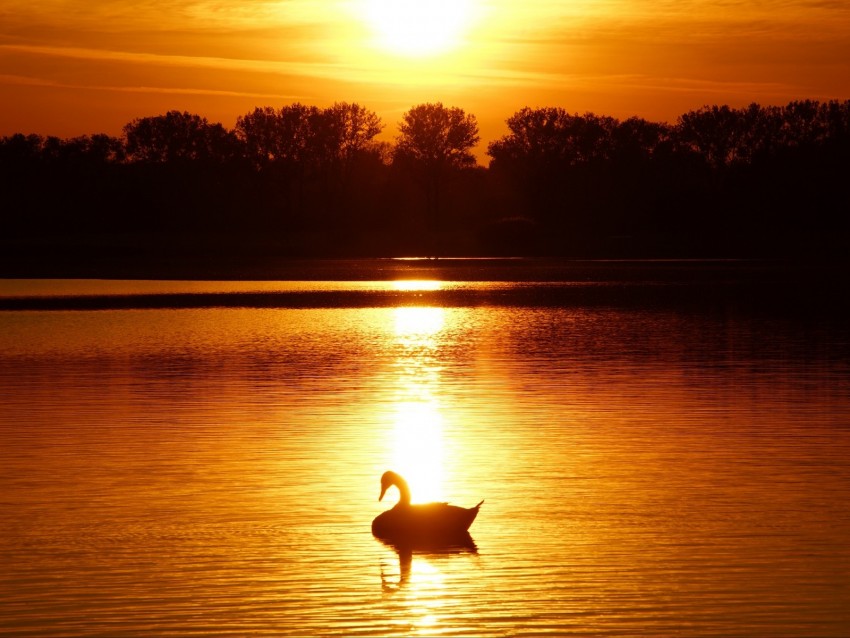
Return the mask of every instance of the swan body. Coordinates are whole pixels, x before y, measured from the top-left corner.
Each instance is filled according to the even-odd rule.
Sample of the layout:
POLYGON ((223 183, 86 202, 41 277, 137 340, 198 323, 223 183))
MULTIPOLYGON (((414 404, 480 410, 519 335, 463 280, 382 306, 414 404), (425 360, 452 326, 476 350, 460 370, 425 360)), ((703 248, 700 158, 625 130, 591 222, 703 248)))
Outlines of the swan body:
POLYGON ((386 471, 381 478, 380 502, 389 487, 395 485, 401 494, 398 503, 392 508, 380 514, 372 521, 372 534, 379 538, 396 542, 409 542, 413 543, 430 542, 436 543, 457 541, 462 542, 469 539, 468 530, 475 519, 483 500, 471 508, 464 508, 439 502, 423 504, 411 504, 409 487, 404 479, 393 471, 386 471))

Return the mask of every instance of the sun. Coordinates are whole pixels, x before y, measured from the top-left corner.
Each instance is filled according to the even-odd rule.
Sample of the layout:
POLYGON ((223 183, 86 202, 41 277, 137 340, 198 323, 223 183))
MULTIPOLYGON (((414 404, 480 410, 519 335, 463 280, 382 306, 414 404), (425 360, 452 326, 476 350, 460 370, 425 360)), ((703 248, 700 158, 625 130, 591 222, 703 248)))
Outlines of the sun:
POLYGON ((386 51, 399 55, 414 57, 424 57, 449 52, 462 44, 464 34, 471 24, 473 0, 362 0, 362 17, 373 31, 376 45, 386 51))

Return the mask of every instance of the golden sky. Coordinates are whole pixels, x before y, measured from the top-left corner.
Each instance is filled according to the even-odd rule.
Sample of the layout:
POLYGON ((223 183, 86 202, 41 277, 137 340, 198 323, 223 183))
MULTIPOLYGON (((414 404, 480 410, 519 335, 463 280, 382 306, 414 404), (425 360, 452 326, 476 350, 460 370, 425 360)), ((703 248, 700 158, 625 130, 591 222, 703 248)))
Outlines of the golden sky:
POLYGON ((128 120, 183 109, 232 127, 237 117, 259 106, 280 106, 297 101, 324 107, 336 101, 358 102, 380 114, 387 126, 384 138, 393 137, 402 112, 421 102, 440 101, 478 116, 483 144, 505 132, 504 120, 523 106, 559 106, 573 112, 674 121, 679 114, 706 104, 783 104, 795 99, 850 99, 850 1, 839 0, 355 0, 1 0, 0 5, 0 135, 32 132, 63 137, 101 132, 117 135, 128 120))

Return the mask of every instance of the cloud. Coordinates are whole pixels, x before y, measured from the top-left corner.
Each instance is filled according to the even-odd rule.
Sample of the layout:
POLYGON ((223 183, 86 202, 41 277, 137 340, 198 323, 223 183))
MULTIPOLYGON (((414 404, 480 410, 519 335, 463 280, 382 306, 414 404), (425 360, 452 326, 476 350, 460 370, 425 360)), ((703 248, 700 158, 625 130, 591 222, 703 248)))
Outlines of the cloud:
POLYGON ((4 0, 0 13, 7 25, 17 24, 60 25, 68 32, 93 30, 107 31, 165 31, 169 32, 210 30, 225 31, 259 27, 321 24, 336 21, 342 3, 338 0, 325 0, 318 2, 307 0, 89 0, 85 2, 69 2, 65 0, 4 0))
POLYGON ((292 62, 273 60, 246 59, 205 56, 174 55, 155 53, 119 51, 80 47, 16 44, 0 44, 0 51, 12 52, 40 56, 71 58, 92 61, 107 61, 149 65, 261 72, 291 75, 334 76, 339 72, 339 65, 302 61, 292 62))
POLYGON ((300 95, 237 91, 189 87, 124 86, 89 85, 59 82, 26 76, 7 74, 0 74, 0 84, 36 86, 41 87, 93 91, 103 91, 125 93, 163 94, 186 95, 202 95, 218 97, 228 97, 253 98, 288 101, 306 100, 309 96, 300 95))

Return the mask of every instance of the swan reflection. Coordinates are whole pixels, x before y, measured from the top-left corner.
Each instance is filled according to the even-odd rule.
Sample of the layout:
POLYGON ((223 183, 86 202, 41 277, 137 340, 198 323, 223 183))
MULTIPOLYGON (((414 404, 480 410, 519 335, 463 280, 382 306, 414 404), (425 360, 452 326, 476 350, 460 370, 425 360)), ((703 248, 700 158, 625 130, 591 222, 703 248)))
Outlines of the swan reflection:
POLYGON ((433 589, 437 582, 442 586, 442 574, 436 566, 438 561, 461 555, 478 555, 478 549, 474 541, 469 533, 465 533, 450 543, 430 543, 426 542, 410 543, 400 543, 382 539, 381 542, 396 553, 398 560, 397 578, 382 560, 381 565, 381 576, 382 592, 387 593, 394 593, 405 587, 410 582, 413 571, 414 556, 417 557, 416 577, 421 577, 422 582, 417 584, 433 589))

